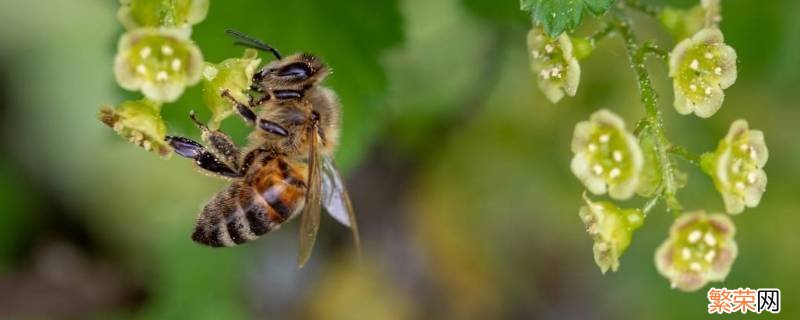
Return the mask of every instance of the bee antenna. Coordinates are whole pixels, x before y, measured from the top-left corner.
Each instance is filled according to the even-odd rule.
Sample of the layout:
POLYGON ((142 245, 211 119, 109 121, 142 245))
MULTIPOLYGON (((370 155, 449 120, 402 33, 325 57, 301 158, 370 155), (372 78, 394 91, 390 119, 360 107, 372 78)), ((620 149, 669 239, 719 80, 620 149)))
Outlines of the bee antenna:
POLYGON ((274 55, 276 59, 280 60, 282 57, 278 50, 251 36, 245 34, 236 30, 231 29, 227 29, 225 34, 227 34, 236 40, 234 44, 270 52, 274 55))

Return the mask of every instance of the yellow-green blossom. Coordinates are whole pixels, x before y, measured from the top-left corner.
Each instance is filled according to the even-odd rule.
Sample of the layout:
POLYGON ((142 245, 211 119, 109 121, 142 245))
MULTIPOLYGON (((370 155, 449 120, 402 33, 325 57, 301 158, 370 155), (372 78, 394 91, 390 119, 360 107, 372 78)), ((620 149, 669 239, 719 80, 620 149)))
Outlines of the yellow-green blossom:
POLYGON ((581 71, 579 63, 573 53, 573 45, 569 37, 565 33, 554 39, 546 35, 540 27, 534 27, 528 34, 527 41, 531 68, 537 78, 539 87, 550 102, 556 103, 561 100, 565 94, 571 96, 575 95, 579 84, 581 71))
POLYGON ((584 204, 579 211, 579 216, 585 225, 587 233, 594 239, 593 249, 595 261, 603 274, 610 269, 615 272, 620 267, 619 259, 628 247, 631 241, 632 233, 642 225, 644 220, 644 213, 639 209, 621 209, 612 203, 607 201, 593 202, 584 194, 584 204))
POLYGON ((712 153, 704 154, 702 158, 703 169, 712 177, 715 187, 721 194, 725 204, 726 212, 733 214, 741 213, 747 207, 757 207, 766 188, 767 176, 763 169, 768 159, 768 151, 765 141, 763 132, 759 130, 748 130, 748 123, 744 120, 737 120, 732 123, 728 133, 720 142, 716 150, 712 153))
POLYGON ((637 189, 643 165, 643 156, 639 145, 634 135, 626 131, 624 122, 620 117, 608 110, 603 109, 592 114, 589 120, 578 123, 575 128, 571 147, 574 154, 571 164, 571 170, 593 194, 603 194, 607 191, 613 199, 626 199, 632 196, 637 189))
POLYGON ((672 287, 685 291, 696 291, 712 281, 723 281, 729 272, 738 252, 737 244, 734 240, 735 228, 731 220, 725 214, 712 214, 708 215, 703 211, 685 213, 674 222, 670 230, 669 238, 658 247, 655 256, 655 261, 658 271, 670 281, 672 287))
POLYGON ((121 6, 117 13, 118 20, 125 26, 127 30, 132 30, 143 27, 158 27, 162 26, 171 27, 178 27, 188 31, 190 26, 198 23, 205 19, 208 12, 209 4, 209 0, 172 0, 168 1, 160 0, 120 0, 121 6))
POLYGON ((114 74, 119 85, 128 90, 140 90, 148 99, 161 102, 173 102, 181 96, 187 86, 195 85, 200 79, 203 57, 198 47, 177 29, 159 28, 141 28, 124 34, 120 39, 114 67, 114 74))
POLYGON ((230 58, 225 60, 218 64, 205 63, 202 74, 203 78, 203 99, 207 106, 212 112, 212 117, 208 125, 213 129, 218 127, 219 123, 234 112, 233 105, 231 100, 222 96, 222 92, 226 90, 235 98, 241 102, 246 102, 248 99, 244 91, 248 90, 251 84, 253 76, 261 61, 258 57, 257 51, 251 49, 247 49, 242 58, 230 58))
POLYGON ((167 130, 166 125, 160 115, 160 104, 156 102, 144 99, 136 101, 125 101, 115 108, 108 106, 101 108, 99 118, 103 123, 114 129, 115 132, 132 143, 142 147, 146 150, 155 152, 165 158, 170 156, 172 150, 164 141, 167 130))
POLYGON ((673 80, 673 86, 675 98, 674 106, 678 113, 685 115, 693 113, 702 118, 708 118, 717 112, 723 103, 724 97, 723 89, 730 87, 736 80, 737 76, 736 62, 737 56, 733 48, 725 44, 722 32, 715 28, 707 28, 699 31, 691 37, 680 42, 671 52, 669 62, 669 75, 673 80))

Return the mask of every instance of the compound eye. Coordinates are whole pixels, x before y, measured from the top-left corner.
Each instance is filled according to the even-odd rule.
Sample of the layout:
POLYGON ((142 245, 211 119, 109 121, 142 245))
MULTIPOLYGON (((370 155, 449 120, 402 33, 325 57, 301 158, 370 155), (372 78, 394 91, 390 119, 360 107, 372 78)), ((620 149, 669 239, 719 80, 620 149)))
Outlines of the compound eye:
POLYGON ((296 79, 307 79, 311 73, 311 71, 307 64, 300 62, 295 62, 297 63, 292 63, 279 69, 277 73, 278 77, 286 77, 296 79))

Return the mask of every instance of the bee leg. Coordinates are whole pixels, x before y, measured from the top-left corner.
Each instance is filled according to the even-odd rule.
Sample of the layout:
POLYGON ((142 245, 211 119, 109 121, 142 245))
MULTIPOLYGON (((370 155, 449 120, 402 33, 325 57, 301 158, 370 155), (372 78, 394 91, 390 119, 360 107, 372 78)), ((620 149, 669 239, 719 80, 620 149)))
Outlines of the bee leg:
POLYGON ((242 175, 239 171, 232 168, 228 165, 218 159, 215 155, 210 152, 201 144, 188 138, 172 136, 167 136, 165 140, 169 145, 173 147, 174 151, 181 156, 188 158, 193 159, 196 165, 208 172, 225 177, 241 177, 242 175))
POLYGON ((274 93, 276 99, 281 100, 285 100, 298 99, 302 97, 302 93, 301 91, 293 90, 275 90, 274 93))
POLYGON ((222 161, 238 170, 239 157, 240 151, 233 141, 228 135, 221 131, 211 130, 204 124, 197 119, 193 109, 190 113, 190 118, 201 131, 202 140, 206 143, 210 145, 212 151, 216 154, 217 158, 221 158, 222 161))
MULTIPOLYGON (((251 125, 255 124, 257 117, 251 108, 239 102, 232 96, 228 90, 224 90, 222 93, 222 96, 230 100, 234 103, 236 111, 244 121, 251 125)), ((265 97, 269 97, 268 95, 265 97)))
POLYGON ((249 95, 248 100, 248 105, 251 109, 256 107, 271 99, 270 95, 266 93, 265 92, 262 96, 257 99, 253 95, 249 95))
POLYGON ((288 131, 277 123, 264 119, 258 119, 254 112, 248 107, 240 103, 231 95, 229 91, 225 90, 222 93, 223 96, 229 99, 235 103, 237 111, 243 119, 245 119, 248 123, 255 124, 257 123, 259 128, 266 131, 283 137, 288 136, 288 131))

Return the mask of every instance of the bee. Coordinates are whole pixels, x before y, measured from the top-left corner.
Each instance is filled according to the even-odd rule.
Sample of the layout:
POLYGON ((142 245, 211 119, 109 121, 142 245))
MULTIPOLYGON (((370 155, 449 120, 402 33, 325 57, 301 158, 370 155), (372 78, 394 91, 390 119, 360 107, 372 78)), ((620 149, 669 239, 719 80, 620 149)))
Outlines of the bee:
POLYGON ((258 40, 235 31, 229 30, 239 44, 271 52, 276 58, 253 75, 250 99, 246 104, 238 101, 227 90, 220 93, 232 102, 237 114, 254 129, 248 136, 248 146, 241 151, 229 136, 220 131, 212 130, 196 118, 194 111, 190 112, 190 118, 200 130, 202 141, 210 147, 184 137, 167 136, 166 141, 178 155, 191 159, 201 171, 231 180, 231 184, 215 195, 198 216, 196 227, 191 237, 197 243, 214 247, 226 247, 238 245, 255 239, 279 227, 297 216, 301 217, 298 263, 302 267, 310 257, 319 227, 322 206, 335 219, 351 229, 357 251, 360 245, 356 221, 349 197, 333 159, 339 136, 341 106, 335 92, 319 84, 329 74, 329 70, 319 57, 309 54, 297 54, 283 58, 278 51, 258 40), (257 93, 262 97, 254 98, 257 93))

